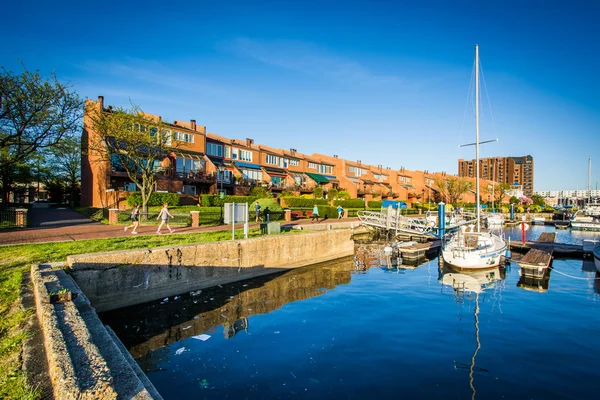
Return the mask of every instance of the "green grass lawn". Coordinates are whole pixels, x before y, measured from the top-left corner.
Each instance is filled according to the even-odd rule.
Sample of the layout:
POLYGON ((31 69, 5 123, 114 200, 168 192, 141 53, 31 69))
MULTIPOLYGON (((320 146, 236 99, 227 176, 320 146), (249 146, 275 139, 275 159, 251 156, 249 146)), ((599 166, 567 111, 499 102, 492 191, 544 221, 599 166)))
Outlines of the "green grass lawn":
MULTIPOLYGON (((21 367, 21 351, 23 342, 29 335, 24 325, 28 317, 34 313, 33 309, 23 310, 19 302, 19 298, 23 274, 29 274, 31 264, 64 261, 68 255, 98 252, 158 247, 162 246, 231 240, 231 231, 218 231, 216 232, 195 233, 176 235, 127 237, 67 242, 21 245, 0 247, 0 296, 0 399, 35 399, 39 394, 32 388, 28 387, 21 367)), ((255 237, 260 236, 259 229, 251 229, 248 237, 255 237)), ((236 230, 236 238, 243 238, 243 230, 236 230)))

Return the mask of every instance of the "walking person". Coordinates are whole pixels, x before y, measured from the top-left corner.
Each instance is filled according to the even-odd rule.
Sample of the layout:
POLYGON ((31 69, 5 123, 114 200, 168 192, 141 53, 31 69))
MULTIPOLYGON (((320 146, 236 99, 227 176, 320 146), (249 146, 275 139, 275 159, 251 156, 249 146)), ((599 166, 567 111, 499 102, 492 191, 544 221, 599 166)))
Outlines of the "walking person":
POLYGON ((264 220, 260 217, 260 213, 261 207, 258 201, 255 204, 255 222, 258 223, 260 218, 261 223, 264 220))
POLYGON ((315 221, 315 218, 317 223, 318 223, 319 217, 319 211, 317 205, 315 204, 313 208, 312 217, 311 223, 315 221))
POLYGON ((172 234, 174 231, 169 225, 168 221, 168 217, 174 218, 174 216, 168 212, 168 204, 164 203, 162 208, 159 213, 157 217, 157 220, 162 217, 162 220, 160 224, 157 229, 157 234, 161 234, 162 233, 160 231, 164 223, 166 226, 172 234))
POLYGON ((130 220, 132 221, 132 224, 123 228, 126 233, 129 228, 133 228, 131 234, 138 234, 137 229, 139 225, 140 212, 139 205, 140 204, 135 204, 135 205, 130 216, 130 220))
POLYGON ((343 207, 340 205, 338 205, 337 209, 338 215, 338 219, 342 219, 343 217, 343 207))

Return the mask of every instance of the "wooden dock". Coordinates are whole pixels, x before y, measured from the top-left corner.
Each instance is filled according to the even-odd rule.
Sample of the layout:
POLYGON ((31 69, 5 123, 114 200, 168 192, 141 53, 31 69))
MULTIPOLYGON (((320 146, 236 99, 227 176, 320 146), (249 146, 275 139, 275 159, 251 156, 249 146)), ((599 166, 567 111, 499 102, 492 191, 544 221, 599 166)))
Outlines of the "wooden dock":
POLYGON ((556 238, 556 233, 554 232, 543 232, 540 236, 537 241, 539 243, 554 243, 556 238))
POLYGON ((531 277, 536 278, 542 278, 545 274, 550 265, 552 258, 552 254, 547 252, 543 250, 535 249, 530 249, 524 257, 518 262, 521 267, 521 276, 531 277))
POLYGON ((441 240, 435 240, 425 243, 419 243, 412 246, 403 247, 399 247, 398 250, 402 256, 408 260, 415 260, 424 257, 427 252, 432 251, 437 251, 441 246, 441 240))

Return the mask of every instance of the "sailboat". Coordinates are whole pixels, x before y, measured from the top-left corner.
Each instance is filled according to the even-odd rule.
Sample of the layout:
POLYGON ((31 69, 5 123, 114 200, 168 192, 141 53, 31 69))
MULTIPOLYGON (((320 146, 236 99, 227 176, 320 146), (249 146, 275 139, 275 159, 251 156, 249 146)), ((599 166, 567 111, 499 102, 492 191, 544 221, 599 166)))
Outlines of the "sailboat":
POLYGON ((479 59, 478 44, 475 47, 475 101, 476 109, 475 114, 476 136, 475 146, 476 150, 476 210, 477 214, 476 225, 468 227, 464 226, 460 227, 459 231, 443 244, 442 249, 442 257, 446 264, 451 268, 457 270, 473 270, 494 268, 500 265, 506 251, 506 243, 502 237, 494 233, 481 231, 480 201, 479 140, 479 59))

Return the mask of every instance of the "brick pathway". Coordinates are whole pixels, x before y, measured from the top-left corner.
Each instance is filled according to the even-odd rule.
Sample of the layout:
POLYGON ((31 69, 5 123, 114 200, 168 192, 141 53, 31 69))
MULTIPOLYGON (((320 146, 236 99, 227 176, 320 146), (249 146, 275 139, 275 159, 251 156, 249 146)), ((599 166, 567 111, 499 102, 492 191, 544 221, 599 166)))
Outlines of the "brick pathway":
MULTIPOLYGON (((131 231, 124 232, 123 225, 108 225, 93 221, 70 209, 53 208, 37 209, 30 209, 29 217, 31 227, 0 231, 0 246, 22 244, 83 240, 100 238, 131 237, 131 231)), ((225 230, 230 230, 231 226, 223 225, 219 226, 199 227, 175 227, 175 234, 195 233, 225 230)), ((139 235, 156 235, 156 225, 146 226, 142 224, 138 229, 139 235)), ((286 223, 282 222, 282 227, 287 227, 295 225, 310 225, 311 221, 307 219, 286 223)), ((358 221, 357 217, 342 220, 328 219, 325 223, 334 224, 338 222, 358 221)), ((165 234, 170 234, 164 226, 161 231, 165 234)), ((250 229, 260 225, 252 223, 250 229)))

